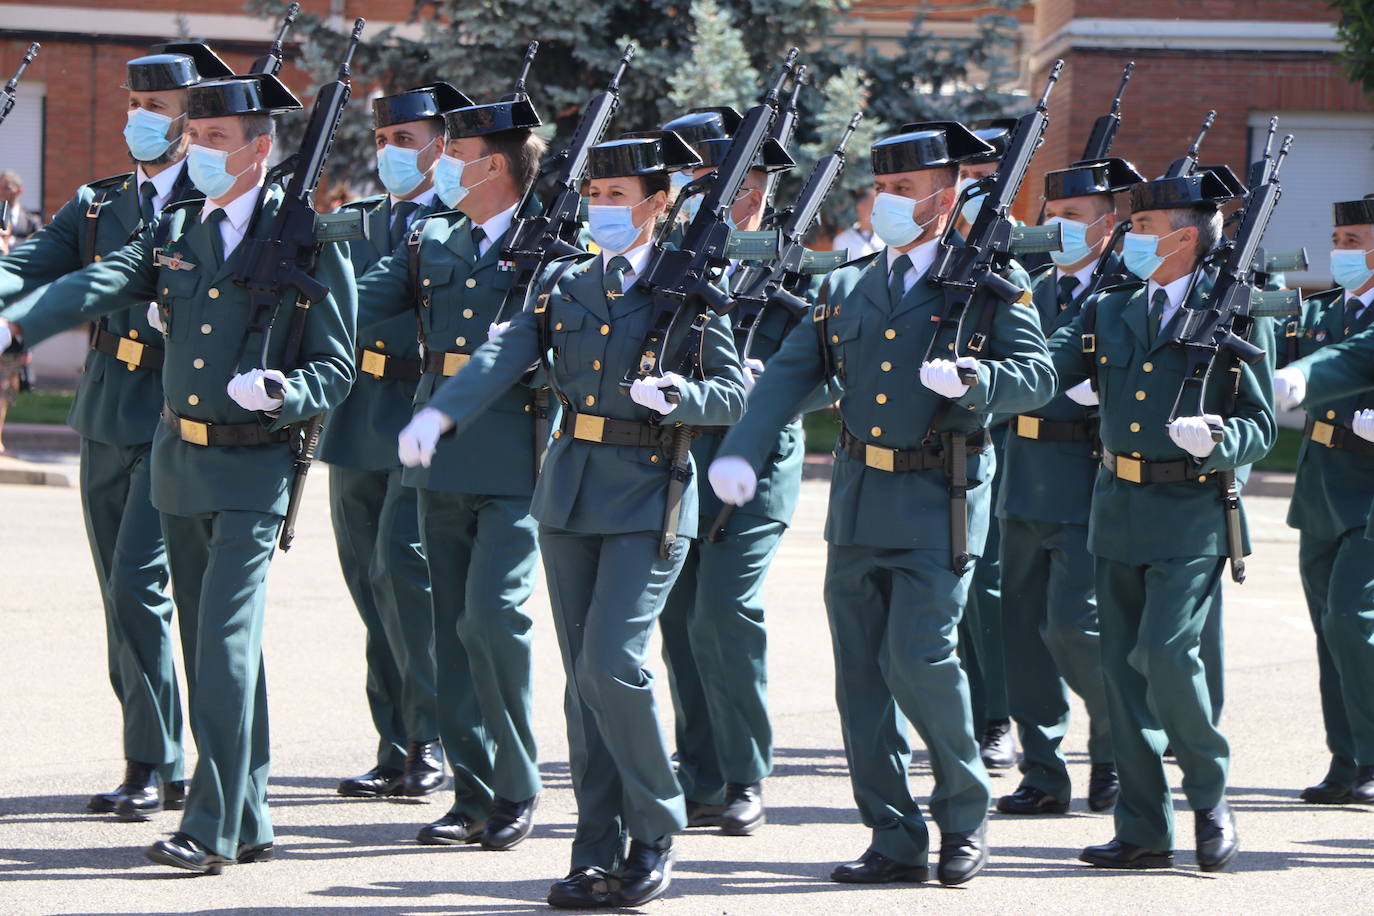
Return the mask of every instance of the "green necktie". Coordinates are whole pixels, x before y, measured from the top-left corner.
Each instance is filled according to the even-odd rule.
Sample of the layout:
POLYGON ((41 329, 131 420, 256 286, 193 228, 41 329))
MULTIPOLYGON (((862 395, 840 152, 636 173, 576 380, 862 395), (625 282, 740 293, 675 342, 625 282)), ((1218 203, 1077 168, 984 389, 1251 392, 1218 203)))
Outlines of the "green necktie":
POLYGON ((607 262, 603 275, 603 288, 608 298, 613 299, 618 298, 623 295, 624 276, 632 268, 627 258, 617 255, 607 262))
POLYGON ((156 213, 153 204, 153 200, 156 195, 156 188, 151 180, 145 180, 139 191, 141 213, 145 228, 149 229, 154 225, 156 213))
POLYGON ((1076 276, 1068 275, 1070 276, 1062 276, 1058 281, 1058 303, 1061 309, 1065 308, 1072 303, 1074 292, 1080 283, 1076 276))
POLYGON ((1147 324, 1149 344, 1153 345, 1162 329, 1161 327, 1163 315, 1168 302, 1168 296, 1163 288, 1158 288, 1151 298, 1151 307, 1147 324))
POLYGON ((889 295, 890 305, 895 309, 905 293, 905 274, 913 265, 908 255, 903 254, 897 258, 892 267, 889 280, 889 295))
POLYGON ((392 221, 390 229, 390 246, 393 250, 405 239, 413 214, 418 210, 419 205, 412 201, 399 201, 394 206, 392 212, 392 221))
POLYGON ((474 251, 479 259, 482 254, 480 246, 481 242, 486 239, 486 234, 484 229, 480 226, 474 223, 471 228, 471 239, 474 251))
POLYGON ((215 259, 215 267, 221 267, 225 260, 225 255, 222 235, 220 225, 228 215, 222 208, 215 208, 204 222, 209 236, 208 240, 215 259))

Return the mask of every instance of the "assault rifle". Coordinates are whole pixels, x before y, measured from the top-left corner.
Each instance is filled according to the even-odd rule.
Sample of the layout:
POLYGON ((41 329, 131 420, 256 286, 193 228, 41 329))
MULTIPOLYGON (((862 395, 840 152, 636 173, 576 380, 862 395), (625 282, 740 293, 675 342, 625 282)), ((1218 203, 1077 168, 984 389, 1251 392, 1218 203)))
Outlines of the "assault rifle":
POLYGON ((264 73, 276 76, 279 72, 283 64, 283 44, 288 33, 295 21, 300 11, 300 3, 292 2, 288 6, 284 13, 283 21, 276 37, 268 52, 254 61, 248 72, 256 74, 264 73))
MULTIPOLYGON (((27 67, 36 58, 41 45, 35 42, 30 45, 15 72, 0 91, 0 125, 5 120, 15 105, 17 87, 27 67)), ((8 201, 0 201, 0 232, 6 231, 9 226, 8 201)))
MULTIPOLYGON (((1123 70, 1121 80, 1108 112, 1098 117, 1095 122, 1078 161, 1086 161, 1108 158, 1121 121, 1121 102, 1135 65, 1134 61, 1128 61, 1123 70)), ((1041 211, 1036 221, 1039 225, 1044 222, 1046 207, 1046 203, 1042 202, 1041 211)))
MULTIPOLYGON (((771 136, 784 151, 788 151, 794 137, 798 120, 798 109, 799 99, 807 69, 806 65, 799 65, 796 70, 793 79, 792 93, 787 103, 774 121, 771 136)), ((767 176, 765 185, 763 206, 764 217, 761 225, 768 227, 774 226, 781 216, 772 209, 780 175, 776 172, 767 176)))

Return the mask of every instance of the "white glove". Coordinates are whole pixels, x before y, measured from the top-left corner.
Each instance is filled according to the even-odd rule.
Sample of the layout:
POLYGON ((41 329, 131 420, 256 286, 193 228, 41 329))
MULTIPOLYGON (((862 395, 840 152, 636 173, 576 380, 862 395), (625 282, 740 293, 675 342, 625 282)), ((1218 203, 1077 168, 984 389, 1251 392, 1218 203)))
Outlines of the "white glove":
POLYGON ((661 376, 640 379, 633 382, 630 391, 632 401, 664 415, 671 413, 678 405, 673 403, 669 403, 662 389, 666 387, 676 387, 680 390, 684 382, 683 378, 675 373, 669 372, 661 376))
POLYGON ((421 409, 401 431, 398 436, 398 458, 407 467, 423 466, 429 468, 440 437, 454 426, 452 419, 434 408, 426 407, 421 409))
POLYGON ((494 340, 500 337, 510 326, 510 321, 498 323, 492 323, 489 325, 488 340, 494 340))
POLYGON ((1077 404, 1087 407, 1098 406, 1100 402, 1098 392, 1094 391, 1090 381, 1086 380, 1064 391, 1066 395, 1077 404))
POLYGON ((1212 438, 1212 429, 1208 421, 1220 425, 1221 417, 1214 415, 1205 416, 1180 417, 1169 424, 1168 431, 1171 439, 1175 444, 1195 457, 1201 459, 1208 457, 1214 450, 1217 444, 1212 438))
POLYGON ((9 348, 13 341, 13 333, 7 320, 0 319, 0 354, 9 348))
POLYGON ((160 308, 158 302, 150 302, 147 311, 146 319, 148 324, 157 331, 165 336, 167 331, 161 320, 160 308))
POLYGON ((965 395, 970 388, 958 376, 957 368, 973 368, 976 372, 977 362, 973 357, 961 357, 954 361, 938 359, 923 364, 920 370, 920 381, 924 386, 946 398, 956 399, 965 395))
POLYGON ((284 398, 271 396, 266 392, 265 381, 270 379, 285 388, 287 384, 286 376, 277 369, 253 369, 247 372, 235 375, 227 384, 227 391, 232 400, 244 409, 252 411, 270 411, 278 409, 283 406, 284 398))
POLYGON ((1374 409, 1365 409, 1355 413, 1352 423, 1352 428, 1356 435, 1366 440, 1374 442, 1374 409))
POLYGON ((1292 367, 1286 367, 1275 372, 1273 379, 1273 385, 1276 408, 1290 410, 1299 406, 1305 398, 1306 392, 1306 379, 1302 372, 1292 367))
POLYGON ((752 392, 757 380, 757 377, 763 373, 765 369, 763 362, 755 358, 746 358, 742 364, 745 388, 747 393, 752 392))
POLYGON ((755 495, 758 479, 750 463, 740 456, 727 455, 715 459, 710 465, 708 471, 708 479, 717 497, 724 503, 735 506, 741 506, 749 502, 755 495))

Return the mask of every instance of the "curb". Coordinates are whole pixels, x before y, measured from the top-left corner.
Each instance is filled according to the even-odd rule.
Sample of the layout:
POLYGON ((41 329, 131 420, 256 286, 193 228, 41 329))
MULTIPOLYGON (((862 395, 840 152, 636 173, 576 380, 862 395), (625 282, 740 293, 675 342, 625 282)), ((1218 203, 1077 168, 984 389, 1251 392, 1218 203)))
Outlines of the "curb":
POLYGON ((64 471, 53 470, 47 466, 0 455, 0 484, 69 487, 73 486, 71 477, 64 471))
POLYGON ((80 435, 70 427, 64 424, 6 423, 3 432, 7 447, 12 450, 26 452, 62 452, 74 454, 78 453, 80 448, 80 435))

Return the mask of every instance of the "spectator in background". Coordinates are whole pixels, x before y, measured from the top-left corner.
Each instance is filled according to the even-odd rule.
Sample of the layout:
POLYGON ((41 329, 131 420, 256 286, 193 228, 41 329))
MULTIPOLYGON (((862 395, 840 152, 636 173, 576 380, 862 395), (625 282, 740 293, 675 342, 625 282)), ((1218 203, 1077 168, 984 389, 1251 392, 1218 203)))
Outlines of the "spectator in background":
POLYGON ((878 251, 882 246, 881 242, 875 239, 871 223, 871 214, 875 196, 874 187, 870 186, 856 192, 855 208, 857 219, 853 225, 836 234, 831 245, 833 250, 846 249, 850 260, 878 251))
POLYGON ((8 223, 0 232, 0 254, 6 254, 14 247, 26 240, 40 229, 43 223, 39 215, 26 210, 21 203, 23 192, 23 182, 18 173, 12 170, 0 171, 0 201, 8 202, 8 223))

